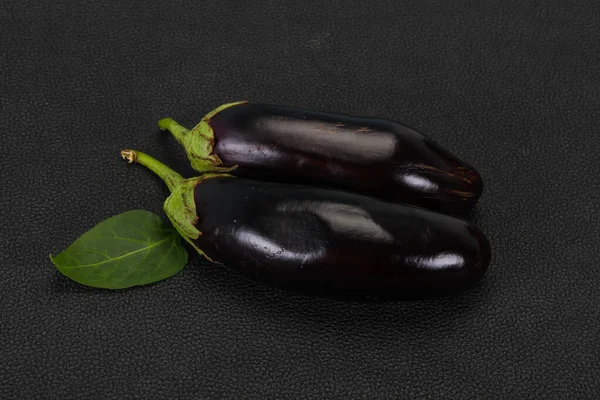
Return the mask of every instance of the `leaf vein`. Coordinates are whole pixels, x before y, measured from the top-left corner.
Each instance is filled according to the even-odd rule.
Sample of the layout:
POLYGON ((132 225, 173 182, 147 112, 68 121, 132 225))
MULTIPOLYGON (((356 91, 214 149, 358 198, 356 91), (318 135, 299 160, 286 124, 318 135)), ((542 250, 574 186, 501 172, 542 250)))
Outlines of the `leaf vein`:
POLYGON ((157 246, 170 239, 173 236, 171 235, 153 244, 125 254, 120 256, 108 259, 97 263, 72 266, 63 266, 62 268, 74 269, 75 268, 82 268, 96 266, 110 262, 119 260, 127 257, 134 254, 144 251, 149 250, 157 246))

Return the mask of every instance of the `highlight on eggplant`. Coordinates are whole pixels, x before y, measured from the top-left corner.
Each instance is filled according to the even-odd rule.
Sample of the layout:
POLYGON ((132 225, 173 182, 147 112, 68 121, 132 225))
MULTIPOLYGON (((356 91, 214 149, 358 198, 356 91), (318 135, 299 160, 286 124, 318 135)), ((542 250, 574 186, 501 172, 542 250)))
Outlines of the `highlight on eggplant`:
POLYGON ((171 192, 164 204, 164 210, 176 229, 196 250, 210 261, 221 263, 254 279, 301 291, 330 295, 390 297, 416 297, 454 293, 473 287, 486 273, 491 257, 491 246, 484 234, 474 226, 460 219, 421 208, 391 203, 351 192, 300 185, 251 180, 227 174, 208 174, 186 179, 149 155, 131 150, 124 150, 121 155, 128 160, 146 166, 164 180, 171 192))
POLYGON ((169 118, 159 120, 160 129, 169 131, 184 147, 193 169, 200 172, 228 172, 237 176, 259 180, 308 184, 344 189, 398 203, 407 203, 448 213, 467 213, 476 205, 483 191, 482 177, 476 169, 418 131, 399 122, 384 119, 328 113, 296 108, 239 101, 222 105, 205 115, 193 129, 188 130, 169 118))

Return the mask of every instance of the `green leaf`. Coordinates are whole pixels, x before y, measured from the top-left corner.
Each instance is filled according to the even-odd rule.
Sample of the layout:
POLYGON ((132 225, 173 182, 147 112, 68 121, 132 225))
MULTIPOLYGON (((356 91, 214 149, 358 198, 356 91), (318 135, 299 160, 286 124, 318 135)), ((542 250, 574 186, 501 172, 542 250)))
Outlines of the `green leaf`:
POLYGON ((103 221, 77 239, 72 245, 56 256, 49 257, 62 274, 81 284, 94 287, 110 289, 118 289, 147 284, 169 278, 181 270, 187 262, 188 254, 181 242, 181 237, 171 225, 164 224, 158 215, 143 210, 133 210, 112 217, 103 221))

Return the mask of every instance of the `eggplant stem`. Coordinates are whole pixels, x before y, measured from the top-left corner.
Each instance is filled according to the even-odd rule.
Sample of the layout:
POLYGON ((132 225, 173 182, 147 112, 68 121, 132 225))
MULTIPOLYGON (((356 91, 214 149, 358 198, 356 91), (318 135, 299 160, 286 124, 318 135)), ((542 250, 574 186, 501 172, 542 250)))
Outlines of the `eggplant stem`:
POLYGON ((177 123, 176 121, 170 118, 164 118, 158 121, 158 125, 160 130, 166 130, 172 134, 179 143, 184 144, 185 139, 190 133, 190 131, 177 123))
POLYGON ((142 152, 129 149, 123 149, 121 153, 122 158, 127 160, 130 163, 136 162, 135 163, 145 166, 161 178, 166 184, 171 192, 183 183, 184 179, 181 175, 153 157, 142 152))

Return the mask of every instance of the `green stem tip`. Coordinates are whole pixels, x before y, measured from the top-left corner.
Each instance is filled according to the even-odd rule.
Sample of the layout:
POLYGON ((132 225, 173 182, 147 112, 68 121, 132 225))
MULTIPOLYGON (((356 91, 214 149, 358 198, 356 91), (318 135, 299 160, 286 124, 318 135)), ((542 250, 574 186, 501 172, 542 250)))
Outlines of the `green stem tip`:
POLYGON ((122 158, 127 160, 130 164, 134 162, 148 168, 161 178, 166 184, 171 192, 183 183, 184 179, 181 175, 153 157, 138 151, 127 149, 123 149, 121 153, 122 158))

